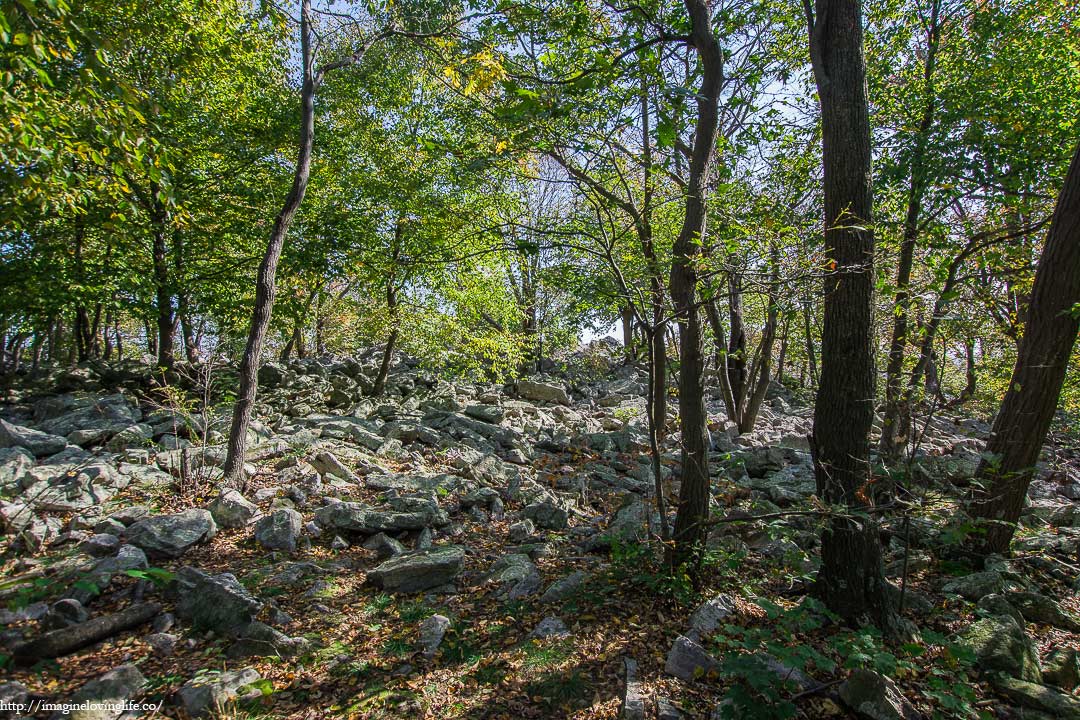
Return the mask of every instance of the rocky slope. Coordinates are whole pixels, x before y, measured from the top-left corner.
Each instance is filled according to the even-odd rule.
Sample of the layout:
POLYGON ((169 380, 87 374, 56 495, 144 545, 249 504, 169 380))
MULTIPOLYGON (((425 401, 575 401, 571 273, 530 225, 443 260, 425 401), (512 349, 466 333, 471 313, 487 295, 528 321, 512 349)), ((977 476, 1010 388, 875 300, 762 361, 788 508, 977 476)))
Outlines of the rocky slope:
MULTIPOLYGON (((403 360, 393 370, 385 398, 363 397, 375 360, 370 357, 267 365, 260 371, 261 397, 248 456, 248 486, 219 492, 230 371, 186 370, 166 379, 185 392, 167 391, 147 368, 97 364, 11 382, 0 413, 0 513, 5 545, 0 644, 11 680, 0 687, 0 702, 95 700, 163 702, 160 713, 183 718, 238 711, 282 716, 441 717, 751 717, 730 691, 755 673, 771 678, 804 717, 915 717, 947 707, 929 688, 931 663, 891 679, 869 668, 854 674, 819 660, 794 667, 789 658, 725 643, 746 629, 769 625, 764 607, 798 608, 817 559, 814 481, 807 445, 811 411, 784 391, 771 397, 753 433, 740 436, 712 401, 716 524, 705 588, 671 587, 649 572, 656 553, 639 549, 658 525, 643 420, 644 375, 610 361, 500 385, 454 384, 403 360), (733 671, 733 655, 754 659, 756 670, 733 671)), ((947 551, 955 499, 975 466, 986 422, 938 416, 927 421, 920 448, 897 474, 909 509, 886 522, 887 562, 909 618, 949 640, 925 640, 926 648, 967 647, 971 660, 954 675, 975 693, 952 717, 976 717, 981 707, 1002 717, 1079 717, 1076 600, 1080 484, 1067 452, 1052 452, 1035 485, 1014 559, 999 559, 975 574, 949 563, 947 551)), ((677 435, 668 438, 662 463, 667 493, 678 494, 677 435)), ((76 710, 74 717, 137 717, 140 710, 76 710)), ((840 631, 825 620, 806 642, 823 642, 840 631)))

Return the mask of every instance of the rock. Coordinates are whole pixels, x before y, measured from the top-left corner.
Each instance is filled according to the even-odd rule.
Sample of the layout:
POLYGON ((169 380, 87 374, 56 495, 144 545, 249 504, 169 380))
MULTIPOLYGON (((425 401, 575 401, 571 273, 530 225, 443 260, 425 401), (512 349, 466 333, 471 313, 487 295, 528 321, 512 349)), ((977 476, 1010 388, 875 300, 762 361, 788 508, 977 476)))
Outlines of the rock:
POLYGON ((179 557, 189 548, 197 543, 211 539, 216 533, 217 527, 210 512, 204 509, 190 509, 171 515, 162 515, 149 517, 135 523, 127 529, 126 538, 128 542, 152 555, 169 558, 179 557))
POLYGON ((538 591, 541 584, 541 579, 537 570, 528 555, 519 553, 513 553, 504 556, 495 561, 488 573, 484 576, 482 583, 497 585, 496 596, 508 600, 520 599, 538 591))
POLYGON ((377 559, 383 560, 403 554, 408 550, 404 546, 401 542, 381 532, 370 537, 363 543, 363 547, 368 550, 375 552, 377 559))
POLYGON ((1046 683, 1054 685, 1068 692, 1075 690, 1080 684, 1080 652, 1075 648, 1055 647, 1047 656, 1043 664, 1042 678, 1046 683))
POLYGON ((112 720, 121 715, 125 703, 130 700, 146 686, 146 679, 134 665, 125 664, 112 669, 98 678, 86 683, 64 701, 72 705, 87 704, 85 709, 74 709, 69 713, 57 712, 52 715, 52 720, 63 718, 79 720, 112 720))
POLYGON ((316 454, 309 460, 309 464, 320 474, 333 476, 345 481, 357 484, 361 482, 360 478, 343 464, 336 456, 329 452, 324 451, 316 454))
POLYGON ((1080 720, 1080 700, 1070 695, 1046 686, 1010 677, 999 677, 993 679, 992 684, 997 691, 1022 707, 1044 712, 1059 720, 1080 720))
POLYGON ((535 526, 532 520, 526 519, 510 525, 508 532, 511 542, 516 543, 522 543, 529 539, 535 532, 535 526))
POLYGON ((299 654, 308 648, 309 642, 303 637, 292 638, 262 622, 254 621, 239 630, 237 634, 237 640, 228 648, 227 656, 231 658, 262 657, 291 657, 299 654))
POLYGON ((391 592, 418 592, 441 586, 452 581, 461 571, 465 555, 464 549, 459 546, 450 545, 426 550, 403 554, 385 561, 368 573, 367 579, 378 587, 391 592))
POLYGON ((85 609, 80 601, 74 598, 64 598, 52 604, 48 612, 42 619, 42 624, 46 629, 53 630, 73 626, 87 621, 90 617, 89 612, 85 609))
POLYGON ((419 625, 419 637, 423 655, 428 658, 434 657, 447 631, 450 627, 451 621, 445 616, 436 614, 424 619, 419 625))
POLYGON ((250 595, 233 574, 225 573, 214 576, 192 567, 184 567, 177 573, 173 583, 173 589, 177 598, 176 611, 179 616, 188 620, 198 628, 223 633, 234 632, 252 622, 262 608, 262 603, 250 595))
POLYGON ((120 540, 117 536, 110 534, 103 534, 99 533, 88 537, 79 544, 78 549, 82 552, 93 557, 103 557, 113 555, 119 550, 120 544, 120 540))
POLYGON ((561 638, 570 636, 570 632, 564 621, 560 618, 553 616, 547 616, 540 621, 529 634, 528 638, 541 639, 545 639, 553 637, 561 638))
POLYGON ((686 634, 691 640, 699 641, 716 632, 723 621, 735 612, 734 600, 728 595, 721 594, 705 602, 697 608, 691 616, 689 621, 690 627, 686 634))
POLYGON ((449 519, 442 510, 425 507, 405 512, 379 511, 361 503, 353 502, 335 502, 318 509, 315 514, 316 521, 320 526, 342 532, 351 532, 371 535, 380 532, 398 532, 408 530, 417 530, 433 525, 439 526, 447 524, 449 519))
POLYGON ((984 571, 970 574, 953 580, 945 584, 942 588, 943 592, 957 594, 973 602, 977 601, 986 595, 1001 593, 1005 587, 1005 579, 999 571, 984 571))
POLYGON ((237 528, 244 527, 258 511, 258 507, 243 496, 238 490, 231 488, 226 488, 214 501, 208 508, 217 526, 223 528, 237 528))
POLYGON ((552 502, 544 501, 527 505, 523 510, 524 517, 534 522, 538 527, 553 530, 561 530, 567 528, 569 516, 567 510, 552 502))
POLYGON ((569 575, 552 583, 545 591, 539 600, 543 603, 553 603, 560 602, 573 595, 581 586, 588 577, 587 573, 580 571, 574 571, 569 575))
POLYGON ((347 550, 350 546, 348 542, 338 535, 335 535, 331 542, 330 547, 332 550, 339 551, 347 550))
POLYGON ((680 720, 684 717, 682 711, 666 698, 662 697, 658 697, 656 702, 657 708, 657 720, 680 720))
POLYGON ((839 695, 842 701, 860 717, 869 720, 917 720, 923 716, 904 698, 896 684, 890 679, 868 669, 857 669, 839 686, 839 695))
POLYGON ((624 658, 625 674, 625 687, 620 712, 620 720, 645 720, 645 705, 643 691, 638 676, 638 665, 632 658, 624 658))
POLYGON ((569 396, 564 388, 554 385, 541 383, 523 379, 516 382, 516 388, 519 395, 523 398, 534 401, 556 403, 564 405, 571 405, 569 396))
POLYGON ((1074 633, 1080 632, 1080 622, 1074 617, 1065 612, 1057 602, 1050 598, 1037 593, 1022 591, 1012 591, 1005 594, 1006 600, 1022 614, 1025 620, 1029 622, 1045 624, 1074 633))
POLYGON ((960 643, 970 648, 977 656, 980 669, 985 672, 996 672, 1030 682, 1038 682, 1041 678, 1038 655, 1034 644, 1020 625, 1011 616, 995 616, 980 620, 971 625, 959 638, 960 643))
POLYGON ((174 655, 175 646, 180 637, 176 635, 164 632, 159 632, 150 634, 143 638, 143 641, 149 645, 158 657, 168 657, 174 655))
POLYGON ((693 640, 685 636, 680 635, 673 644, 667 656, 664 670, 668 674, 687 682, 692 681, 712 673, 718 672, 720 666, 718 661, 693 640))
POLYGON ((228 671, 196 678, 185 683, 177 693, 182 706, 190 717, 201 717, 211 714, 222 714, 228 704, 234 701, 243 694, 245 689, 262 678, 254 668, 246 668, 239 671, 228 671))
POLYGON ((614 542, 633 543, 643 538, 646 531, 646 515, 648 511, 644 502, 640 496, 635 493, 628 492, 624 496, 620 506, 615 512, 608 526, 603 532, 586 543, 586 550, 600 550, 610 548, 614 542))
POLYGON ((483 422, 496 425, 502 422, 505 412, 503 408, 497 406, 480 404, 476 405, 467 406, 464 411, 465 415, 483 422))
POLYGON ((263 387, 269 389, 273 389, 287 386, 289 383, 289 373, 287 369, 283 364, 269 362, 262 365, 258 371, 258 384, 263 387))
POLYGON ((37 430, 16 425, 0 419, 0 448, 24 448, 36 457, 42 457, 61 452, 68 444, 66 438, 37 430))
POLYGON ((13 448, 0 448, 0 495, 11 496, 18 494, 22 489, 20 482, 29 469, 33 467, 35 462, 34 455, 26 449, 21 447, 13 448))
POLYGON ((291 552, 296 550, 304 518, 294 509, 279 509, 265 516, 255 523, 254 536, 257 542, 263 547, 269 550, 280 550, 291 552))
POLYGON ((29 710, 28 700, 29 698, 29 693, 25 685, 16 681, 11 681, 0 683, 0 706, 13 712, 15 717, 23 714, 23 709, 29 710))

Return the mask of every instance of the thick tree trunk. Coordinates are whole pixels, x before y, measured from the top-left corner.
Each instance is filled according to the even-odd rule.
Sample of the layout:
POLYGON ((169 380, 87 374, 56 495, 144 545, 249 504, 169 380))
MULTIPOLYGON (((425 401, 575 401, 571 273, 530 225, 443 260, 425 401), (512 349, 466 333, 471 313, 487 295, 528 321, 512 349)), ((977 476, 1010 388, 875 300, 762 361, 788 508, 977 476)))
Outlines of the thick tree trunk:
POLYGON ((1054 415, 1080 324, 1077 308, 1080 303, 1080 150, 1079 146, 1074 153, 1037 268, 1018 355, 1009 387, 994 423, 974 485, 977 490, 967 509, 985 533, 974 537, 971 544, 979 554, 1007 552, 1044 441, 1054 415))
POLYGON ((937 101, 933 79, 938 45, 940 0, 934 0, 932 5, 924 73, 924 87, 926 102, 918 130, 911 163, 907 206, 898 265, 893 315, 893 326, 886 373, 886 400, 879 446, 882 456, 893 460, 906 448, 906 433, 897 431, 901 416, 902 374, 908 337, 908 319, 911 303, 910 282, 926 184, 925 160, 930 133, 936 112, 937 101))
POLYGON ((244 483, 243 469, 247 442, 247 436, 257 392, 257 381, 260 358, 271 318, 276 290, 276 272, 285 239, 293 217, 301 204, 308 185, 314 136, 314 101, 317 85, 314 63, 310 0, 302 0, 300 33, 304 79, 301 91, 301 113, 297 160, 291 188, 275 221, 264 256, 258 271, 255 302, 246 347, 239 367, 240 381, 232 421, 224 470, 225 482, 235 485, 244 483))
POLYGON ((686 202, 683 224, 673 246, 669 286, 679 331, 680 364, 679 379, 679 400, 681 439, 681 486, 673 536, 674 542, 671 564, 677 566, 696 558, 704 544, 710 496, 708 428, 704 397, 704 359, 701 322, 697 299, 698 275, 696 265, 705 234, 707 185, 717 135, 719 94, 723 79, 723 59, 721 49, 712 29, 710 8, 706 0, 683 0, 690 19, 690 42, 697 51, 702 67, 702 80, 697 97, 697 117, 686 192, 686 202))
POLYGON ((874 237, 872 227, 871 153, 860 0, 817 0, 815 12, 805 0, 810 29, 810 52, 822 108, 825 246, 830 269, 824 280, 824 322, 821 351, 821 376, 815 404, 812 446, 818 493, 822 500, 844 515, 834 516, 822 532, 819 590, 827 606, 845 620, 860 624, 871 623, 890 634, 899 628, 884 580, 877 520, 873 513, 869 448, 875 393, 872 324, 874 237))

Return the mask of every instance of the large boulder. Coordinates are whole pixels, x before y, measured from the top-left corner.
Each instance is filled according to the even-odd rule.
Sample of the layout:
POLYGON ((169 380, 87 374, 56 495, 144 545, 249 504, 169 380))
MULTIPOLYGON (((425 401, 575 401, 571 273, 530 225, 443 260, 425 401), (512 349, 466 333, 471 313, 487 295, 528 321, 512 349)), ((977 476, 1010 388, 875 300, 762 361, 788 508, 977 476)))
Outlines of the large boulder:
POLYGON ((210 512, 204 509, 190 509, 176 514, 152 516, 139 521, 130 526, 125 533, 128 542, 142 549, 152 556, 175 558, 181 556, 184 552, 197 543, 211 539, 216 533, 217 527, 210 512))
POLYGON ((515 553, 506 555, 496 561, 483 579, 484 583, 496 586, 496 596, 509 600, 514 600, 522 598, 537 592, 541 585, 541 579, 537 569, 528 555, 515 553))
POLYGON ((444 525, 449 521, 444 511, 430 505, 424 505, 402 512, 376 510, 369 506, 358 502, 335 502, 318 509, 315 514, 316 521, 321 527, 343 532, 352 532, 371 535, 380 532, 397 532, 409 530, 417 530, 427 527, 444 525))
POLYGON ((568 525, 569 516, 566 509, 550 501, 544 501, 527 505, 523 510, 524 517, 534 522, 538 527, 553 530, 565 529, 568 525))
POLYGON ((282 508, 275 511, 257 521, 254 531, 254 536, 257 542, 263 547, 270 550, 281 550, 292 552, 296 550, 303 523, 303 519, 300 513, 290 508, 282 508))
POLYGON ((400 555, 384 562, 369 572, 367 576, 368 581, 390 592, 419 592, 440 586, 450 582, 461 572, 465 554, 463 547, 450 545, 400 555))
POLYGON ((7 496, 13 496, 21 492, 22 488, 20 482, 22 478, 35 463, 35 456, 28 450, 21 447, 0 449, 0 495, 7 496))
POLYGON ((555 403, 565 405, 571 405, 570 397, 564 388, 556 385, 536 382, 524 379, 516 381, 516 388, 519 395, 523 398, 534 401, 555 403))
POLYGON ((63 437, 13 424, 0 419, 0 448, 24 448, 38 458, 60 452, 67 446, 67 440, 63 437))
MULTIPOLYGON (((100 506, 129 484, 129 479, 119 474, 109 465, 102 463, 94 463, 61 472, 47 479, 43 479, 30 485, 22 495, 24 502, 40 510, 60 512, 72 512, 100 506)), ((40 473, 46 465, 35 469, 33 474, 40 473)))
POLYGON ((720 663, 699 644, 690 638, 680 635, 673 644, 667 656, 664 670, 668 674, 688 682, 719 671, 720 663))
POLYGON ((1021 625, 1011 616, 1003 615, 985 618, 974 623, 961 635, 959 641, 975 653, 981 671, 989 673, 997 673, 1029 682, 1037 683, 1042 679, 1036 647, 1021 625))
POLYGON ((1021 707, 1045 713, 1058 720, 1080 720, 1080 699, 1068 694, 1034 682, 1029 682, 1011 677, 999 677, 994 679, 993 684, 997 691, 1021 707))
POLYGON ((250 624, 262 609, 262 603, 248 592, 235 576, 229 573, 224 573, 214 576, 192 567, 184 567, 176 574, 171 588, 176 596, 176 611, 179 616, 188 620, 196 627, 222 633, 233 633, 250 624))

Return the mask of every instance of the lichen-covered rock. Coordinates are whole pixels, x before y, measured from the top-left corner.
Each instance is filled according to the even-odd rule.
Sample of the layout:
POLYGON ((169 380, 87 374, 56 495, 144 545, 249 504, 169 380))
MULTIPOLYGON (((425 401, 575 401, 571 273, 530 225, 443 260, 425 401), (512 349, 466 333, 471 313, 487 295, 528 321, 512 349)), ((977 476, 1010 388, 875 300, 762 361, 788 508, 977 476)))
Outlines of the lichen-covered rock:
POLYGON ((993 682, 994 688, 1005 697, 1023 707, 1046 713, 1058 720, 1080 720, 1080 700, 1071 695, 1040 684, 1009 677, 996 677, 993 682))
POLYGON ((171 587, 176 597, 176 611, 179 616, 188 620, 196 627, 224 633, 235 632, 252 622, 262 608, 262 602, 250 595, 233 574, 225 573, 214 576, 192 567, 184 567, 176 575, 171 587))
MULTIPOLYGON (((177 694, 181 704, 190 717, 201 717, 211 714, 221 714, 228 704, 238 699, 244 693, 244 689, 261 679, 260 675, 253 667, 237 671, 228 671, 196 678, 185 683, 179 690, 177 694)), ((260 695, 260 691, 256 690, 251 694, 260 695)))
POLYGON ((860 717, 869 720, 918 720, 921 716, 914 706, 904 698, 896 684, 890 679, 868 669, 857 669, 839 686, 839 695, 842 701, 860 717))
POLYGON ((208 508, 217 526, 223 528, 235 528, 244 527, 258 511, 257 506, 246 498, 237 489, 227 488, 214 501, 208 508))
POLYGON ((398 532, 408 530, 418 530, 426 527, 445 525, 449 519, 442 510, 424 507, 404 512, 382 511, 357 502, 335 502, 318 509, 315 514, 316 522, 322 527, 341 532, 350 532, 370 535, 381 532, 398 532))
POLYGON ((144 676, 133 664, 123 664, 88 682, 65 700, 72 705, 83 705, 66 714, 59 710, 52 715, 52 720, 63 718, 70 720, 113 720, 121 715, 124 703, 132 699, 147 685, 144 676))
POLYGON ((0 448, 24 448, 36 457, 41 457, 61 452, 67 445, 67 441, 64 437, 13 424, 0 419, 0 448))
POLYGON ((570 405, 570 398, 565 389, 556 385, 537 382, 522 379, 516 382, 517 393, 523 398, 534 401, 555 403, 565 405, 570 405))
POLYGON ((367 578, 369 582, 390 592, 401 592, 406 593, 423 591, 449 583, 461 572, 465 554, 464 549, 459 546, 450 545, 417 552, 407 553, 387 560, 369 572, 367 578))
POLYGON ((139 521, 127 528, 126 538, 129 543, 142 549, 151 555, 169 558, 179 557, 189 548, 198 543, 211 539, 216 533, 217 527, 210 512, 204 509, 190 509, 171 515, 152 516, 139 521))
POLYGON ((254 531, 254 536, 257 542, 263 547, 270 550, 280 550, 291 552, 296 550, 303 522, 302 516, 295 510, 286 508, 276 510, 257 521, 254 531))
POLYGON ((960 637, 960 642, 971 649, 976 655, 979 667, 983 672, 997 673, 1034 683, 1040 682, 1041 674, 1037 651, 1031 639, 1012 616, 995 616, 982 619, 972 624, 960 637))
POLYGON ((512 553, 496 560, 482 582, 496 586, 496 595, 501 598, 512 600, 523 598, 538 591, 542 582, 537 569, 527 554, 512 553))

